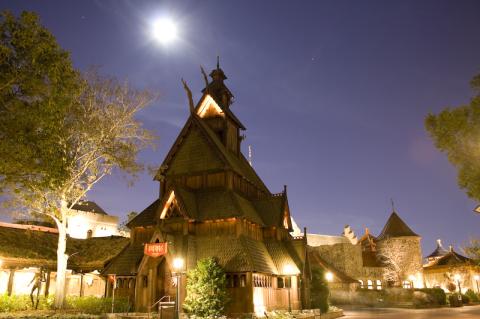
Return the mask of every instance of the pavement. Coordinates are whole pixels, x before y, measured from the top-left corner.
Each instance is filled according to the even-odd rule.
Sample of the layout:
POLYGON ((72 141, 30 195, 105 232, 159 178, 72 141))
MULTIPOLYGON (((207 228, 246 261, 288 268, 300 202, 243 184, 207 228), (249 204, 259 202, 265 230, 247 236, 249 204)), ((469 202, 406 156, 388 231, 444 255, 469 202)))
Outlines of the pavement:
POLYGON ((480 305, 473 306, 468 306, 456 308, 447 308, 447 307, 431 309, 409 309, 387 308, 369 308, 345 310, 344 311, 345 316, 341 319, 369 319, 373 318, 390 319, 425 319, 429 318, 440 319, 480 319, 480 305))

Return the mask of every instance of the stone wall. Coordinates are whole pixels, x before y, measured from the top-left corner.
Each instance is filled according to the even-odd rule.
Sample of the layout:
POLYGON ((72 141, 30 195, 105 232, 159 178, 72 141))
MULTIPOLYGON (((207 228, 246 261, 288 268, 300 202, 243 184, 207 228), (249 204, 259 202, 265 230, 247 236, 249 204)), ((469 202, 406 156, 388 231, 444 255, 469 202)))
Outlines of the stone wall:
POLYGON ((328 263, 340 271, 353 278, 357 278, 361 276, 362 272, 362 262, 361 245, 353 245, 349 243, 341 243, 339 244, 318 246, 313 248, 319 252, 321 257, 328 263))

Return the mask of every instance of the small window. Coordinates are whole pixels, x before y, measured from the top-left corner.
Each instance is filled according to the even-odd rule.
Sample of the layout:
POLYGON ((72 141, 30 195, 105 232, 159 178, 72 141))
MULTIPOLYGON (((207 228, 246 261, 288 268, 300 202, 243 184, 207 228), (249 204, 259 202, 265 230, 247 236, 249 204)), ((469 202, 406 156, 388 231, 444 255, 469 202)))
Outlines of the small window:
POLYGON ((373 289, 373 284, 372 280, 368 280, 367 282, 368 286, 368 289, 371 290, 373 289))
POLYGON ((377 290, 381 290, 382 288, 382 284, 381 280, 376 280, 376 288, 377 290))
POLYGON ((92 238, 93 234, 93 232, 91 229, 87 231, 87 239, 92 238))
POLYGON ((240 287, 246 287, 246 276, 245 274, 241 274, 240 277, 240 287))
POLYGON ((134 288, 135 281, 132 277, 129 281, 129 287, 130 289, 134 288))
POLYGON ((277 288, 285 288, 284 278, 282 277, 277 277, 277 288))
POLYGON ((142 279, 143 287, 146 288, 148 287, 148 276, 142 276, 142 279))
POLYGON ((409 281, 403 281, 402 286, 404 289, 408 289, 412 288, 411 282, 409 281))
POLYGON ((364 283, 363 280, 359 280, 361 290, 362 289, 366 288, 364 287, 364 283))
POLYGON ((226 287, 229 288, 233 288, 233 280, 232 275, 228 274, 226 276, 226 287))

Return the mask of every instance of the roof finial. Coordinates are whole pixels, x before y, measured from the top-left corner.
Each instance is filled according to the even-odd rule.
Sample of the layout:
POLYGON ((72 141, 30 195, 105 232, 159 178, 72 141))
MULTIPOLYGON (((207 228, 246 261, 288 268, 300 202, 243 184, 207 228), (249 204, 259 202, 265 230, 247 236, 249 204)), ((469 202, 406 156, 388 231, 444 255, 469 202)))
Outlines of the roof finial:
POLYGON ((441 239, 437 239, 436 243, 437 241, 437 247, 439 248, 443 248, 442 242, 441 239))
POLYGON ((252 155, 252 149, 251 145, 248 145, 248 161, 251 167, 252 166, 253 168, 252 155))
POLYGON ((392 197, 391 200, 390 198, 392 208, 392 212, 396 212, 395 211, 394 201, 392 197))
POLYGON ((220 69, 219 62, 219 55, 217 55, 217 70, 220 69))

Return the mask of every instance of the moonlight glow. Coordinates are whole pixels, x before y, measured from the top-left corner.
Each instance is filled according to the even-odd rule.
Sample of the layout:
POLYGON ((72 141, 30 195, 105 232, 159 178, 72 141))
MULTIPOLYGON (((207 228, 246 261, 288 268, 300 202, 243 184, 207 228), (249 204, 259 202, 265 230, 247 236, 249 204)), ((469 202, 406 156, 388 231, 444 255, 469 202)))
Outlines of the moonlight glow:
POLYGON ((152 29, 152 36, 159 42, 163 44, 167 44, 167 43, 171 42, 177 38, 177 28, 174 22, 170 19, 166 18, 162 18, 157 20, 153 22, 152 29))

